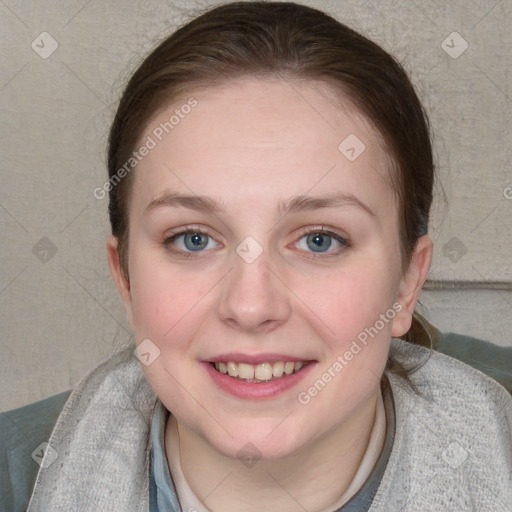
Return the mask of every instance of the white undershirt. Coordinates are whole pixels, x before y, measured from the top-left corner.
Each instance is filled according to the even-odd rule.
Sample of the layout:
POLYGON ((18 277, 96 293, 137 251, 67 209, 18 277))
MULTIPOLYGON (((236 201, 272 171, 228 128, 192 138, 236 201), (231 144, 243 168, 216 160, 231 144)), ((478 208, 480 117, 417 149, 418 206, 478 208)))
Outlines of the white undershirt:
MULTIPOLYGON (((335 504, 321 511, 322 512, 332 512, 337 510, 353 497, 361 488, 367 479, 377 462, 382 451, 386 434, 386 418, 384 405, 381 390, 379 386, 375 419, 368 445, 359 467, 353 479, 344 493, 335 504)), ((191 489, 183 474, 180 460, 179 437, 175 421, 170 434, 166 439, 170 444, 170 448, 167 452, 170 456, 168 463, 171 476, 182 511, 194 510, 198 512, 211 512, 200 500, 191 489)))

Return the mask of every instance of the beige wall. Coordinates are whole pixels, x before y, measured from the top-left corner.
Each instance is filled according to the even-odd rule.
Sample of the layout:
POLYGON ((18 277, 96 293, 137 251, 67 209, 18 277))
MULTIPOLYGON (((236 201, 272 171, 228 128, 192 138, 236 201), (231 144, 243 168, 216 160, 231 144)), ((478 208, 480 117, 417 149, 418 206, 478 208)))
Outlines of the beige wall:
MULTIPOLYGON (((0 2, 0 84, 2 164, 0 192, 1 251, 0 294, 2 338, 0 361, 0 411, 27 403, 73 386, 90 368, 131 337, 123 310, 108 273, 104 245, 108 230, 105 201, 94 198, 93 190, 105 181, 104 151, 109 121, 124 80, 153 42, 184 20, 194 8, 220 3, 211 1, 133 1, 19 1, 0 2)), ((431 228, 436 247, 432 278, 447 280, 502 282, 502 290, 432 291, 423 293, 424 312, 443 329, 472 334, 503 345, 512 345, 512 269, 512 183, 510 137, 512 109, 511 48, 512 1, 345 1, 311 0, 304 3, 326 9, 346 23, 364 32, 398 57, 410 73, 431 115, 440 176, 450 206, 446 208, 438 196, 431 228)))

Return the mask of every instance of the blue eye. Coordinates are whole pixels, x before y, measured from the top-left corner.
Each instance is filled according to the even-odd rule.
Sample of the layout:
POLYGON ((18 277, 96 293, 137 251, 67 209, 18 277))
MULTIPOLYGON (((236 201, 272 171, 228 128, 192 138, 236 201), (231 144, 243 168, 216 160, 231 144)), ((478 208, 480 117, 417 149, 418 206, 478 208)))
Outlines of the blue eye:
POLYGON ((196 251, 200 250, 204 248, 208 245, 208 235, 203 234, 198 232, 194 233, 188 233, 184 235, 184 244, 187 249, 192 251, 196 251))
POLYGON ((186 253, 189 252, 198 252, 207 248, 211 248, 211 244, 214 244, 213 240, 205 233, 198 231, 187 231, 172 236, 165 240, 165 245, 168 246, 175 245, 179 251, 186 253))
POLYGON ((348 241, 338 235, 327 231, 315 230, 316 231, 311 231, 302 236, 297 245, 300 249, 310 252, 317 253, 325 253, 329 251, 329 253, 335 253, 344 247, 349 247, 350 245, 348 241))
POLYGON ((324 252, 328 250, 332 244, 332 237, 329 235, 321 233, 312 234, 307 236, 306 242, 309 248, 316 252, 324 252))

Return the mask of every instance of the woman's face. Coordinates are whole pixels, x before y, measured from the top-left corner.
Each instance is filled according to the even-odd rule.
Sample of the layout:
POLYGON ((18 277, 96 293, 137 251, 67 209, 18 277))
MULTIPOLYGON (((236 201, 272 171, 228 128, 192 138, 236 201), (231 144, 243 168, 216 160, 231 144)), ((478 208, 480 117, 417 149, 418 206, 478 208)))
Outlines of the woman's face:
POLYGON ((408 328, 421 272, 413 272, 409 278, 401 274, 398 209, 390 178, 390 161, 368 121, 347 103, 337 108, 333 90, 321 83, 249 78, 194 92, 191 96, 171 103, 151 120, 140 142, 150 148, 135 170, 129 216, 129 285, 121 280, 114 239, 109 240, 109 261, 126 306, 137 344, 141 344, 143 370, 156 393, 178 420, 225 455, 235 457, 249 442, 266 459, 292 454, 342 427, 376 396, 392 335, 402 335, 408 328))

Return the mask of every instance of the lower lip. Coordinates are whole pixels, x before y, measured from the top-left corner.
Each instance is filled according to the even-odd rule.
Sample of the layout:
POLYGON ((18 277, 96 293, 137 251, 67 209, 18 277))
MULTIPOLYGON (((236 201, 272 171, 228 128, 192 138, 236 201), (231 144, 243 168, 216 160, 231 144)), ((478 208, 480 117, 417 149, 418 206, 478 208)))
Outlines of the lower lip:
POLYGON ((264 399, 276 397, 298 384, 310 371, 316 364, 315 362, 310 362, 297 372, 289 375, 284 375, 278 379, 266 382, 248 382, 244 380, 233 378, 227 374, 223 374, 218 371, 208 362, 202 362, 206 370, 210 375, 215 384, 222 390, 236 397, 248 399, 264 399))

